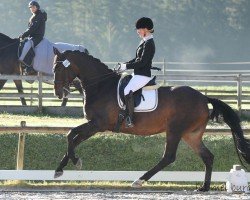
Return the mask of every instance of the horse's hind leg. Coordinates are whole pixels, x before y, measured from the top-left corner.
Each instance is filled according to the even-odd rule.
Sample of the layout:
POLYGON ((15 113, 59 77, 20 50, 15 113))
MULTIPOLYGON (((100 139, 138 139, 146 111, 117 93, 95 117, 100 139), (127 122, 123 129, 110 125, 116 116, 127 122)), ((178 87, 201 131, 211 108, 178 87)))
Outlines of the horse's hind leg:
MULTIPOLYGON (((23 94, 23 88, 22 81, 20 80, 14 80, 14 82, 18 91, 19 94, 23 94)), ((26 101, 24 97, 20 97, 21 102, 23 106, 24 106, 28 105, 26 103, 26 101)))
POLYGON ((63 98, 61 105, 62 107, 66 106, 67 102, 68 102, 68 98, 63 98))
MULTIPOLYGON (((23 90, 22 81, 20 80, 14 80, 14 82, 18 91, 18 93, 23 94, 23 90)), ((8 80, 0 80, 0 90, 1 90, 7 81, 8 80)), ((27 105, 25 100, 24 97, 20 97, 20 98, 22 105, 27 105)))
POLYGON ((167 139, 165 146, 165 151, 162 158, 159 163, 147 172, 141 177, 137 180, 133 182, 132 187, 141 187, 143 182, 146 181, 147 181, 154 175, 168 165, 174 162, 175 161, 177 148, 181 138, 181 132, 180 130, 179 132, 177 127, 175 130, 168 132, 167 139))
POLYGON ((8 80, 0 80, 0 90, 1 90, 7 81, 8 80))
POLYGON ((200 156, 202 160, 205 165, 205 179, 203 184, 202 187, 199 188, 198 191, 208 191, 210 188, 211 179, 213 163, 214 156, 208 149, 204 144, 202 141, 202 136, 205 130, 205 128, 203 128, 198 134, 196 133, 189 133, 184 135, 183 138, 184 141, 200 156))
POLYGON ((0 80, 0 90, 1 90, 7 81, 8 80, 0 80))

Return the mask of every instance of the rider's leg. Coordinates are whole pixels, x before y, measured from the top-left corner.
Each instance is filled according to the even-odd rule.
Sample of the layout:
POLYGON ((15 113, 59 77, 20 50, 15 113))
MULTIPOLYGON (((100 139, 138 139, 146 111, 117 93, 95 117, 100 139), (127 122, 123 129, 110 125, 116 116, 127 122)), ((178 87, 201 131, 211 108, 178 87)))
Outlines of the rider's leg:
POLYGON ((32 40, 30 38, 25 44, 23 49, 22 52, 21 56, 19 57, 19 61, 20 61, 24 70, 24 74, 28 75, 32 75, 36 74, 36 70, 35 72, 32 66, 33 59, 35 55, 33 48, 34 45, 32 40))
POLYGON ((124 92, 126 108, 126 116, 127 114, 126 121, 126 127, 133 127, 133 121, 134 103, 133 92, 137 91, 138 90, 147 84, 151 79, 151 77, 144 76, 138 75, 134 75, 126 87, 125 86, 124 92))
POLYGON ((133 93, 131 89, 130 93, 125 96, 126 112, 126 120, 125 122, 126 128, 130 128, 134 126, 133 124, 133 120, 134 106, 134 102, 133 93))
POLYGON ((30 49, 31 49, 32 45, 31 41, 29 40, 25 42, 22 52, 21 56, 19 58, 19 62, 20 60, 23 64, 24 60, 24 59, 30 49))
POLYGON ((43 38, 41 37, 35 37, 37 38, 31 37, 28 42, 26 42, 22 52, 22 54, 19 59, 25 66, 25 70, 24 70, 26 75, 35 75, 37 72, 33 69, 32 64, 35 55, 34 51, 34 48, 40 43, 43 38))

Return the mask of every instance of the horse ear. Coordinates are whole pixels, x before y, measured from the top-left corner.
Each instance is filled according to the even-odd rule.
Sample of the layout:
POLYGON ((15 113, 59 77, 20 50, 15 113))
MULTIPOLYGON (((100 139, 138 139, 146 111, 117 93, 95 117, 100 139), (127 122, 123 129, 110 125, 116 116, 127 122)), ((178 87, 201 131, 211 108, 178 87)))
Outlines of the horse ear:
POLYGON ((61 54, 59 50, 55 47, 53 47, 53 51, 55 55, 60 56, 61 54))

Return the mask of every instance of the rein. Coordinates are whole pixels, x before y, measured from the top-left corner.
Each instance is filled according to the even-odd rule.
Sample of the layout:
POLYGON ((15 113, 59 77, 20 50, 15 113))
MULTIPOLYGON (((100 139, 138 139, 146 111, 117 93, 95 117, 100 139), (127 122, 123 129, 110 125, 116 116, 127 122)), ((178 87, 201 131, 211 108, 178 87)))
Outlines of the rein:
MULTIPOLYGON (((123 71, 118 70, 120 69, 114 69, 112 72, 101 75, 94 76, 88 79, 88 80, 92 80, 99 79, 99 80, 91 84, 86 85, 83 87, 88 88, 91 86, 99 84, 99 83, 108 78, 110 78, 111 75, 115 74, 119 74, 123 72, 123 71)), ((76 89, 72 90, 68 89, 65 87, 62 88, 70 94, 72 92, 76 91, 76 89)), ((161 71, 161 69, 157 67, 151 67, 151 69, 161 71)), ((66 61, 58 61, 55 63, 63 63, 66 61)), ((63 82, 61 81, 54 81, 55 83, 58 82, 63 82)), ((69 65, 69 63, 66 64, 68 64, 67 68, 69 65)), ((67 81, 68 83, 68 79, 67 77, 67 81)))
MULTIPOLYGON (((109 77, 115 73, 117 72, 111 72, 106 74, 98 76, 96 76, 89 79, 94 80, 98 78, 103 77, 102 79, 98 80, 98 81, 91 84, 85 85, 85 88, 89 88, 91 86, 96 85, 106 79, 111 78, 109 77)), ((72 92, 76 91, 77 89, 72 90, 68 90, 68 89, 64 87, 62 88, 70 94, 72 92)))
POLYGON ((99 79, 99 80, 98 81, 91 84, 86 85, 85 87, 93 86, 94 85, 99 83, 108 78, 112 75, 116 73, 116 72, 113 71, 113 72, 108 73, 101 75, 90 78, 88 79, 91 80, 92 80, 99 79), (101 79, 98 78, 103 78, 101 79))
POLYGON ((0 48, 0 51, 9 47, 17 43, 18 42, 20 41, 16 41, 12 43, 0 48))

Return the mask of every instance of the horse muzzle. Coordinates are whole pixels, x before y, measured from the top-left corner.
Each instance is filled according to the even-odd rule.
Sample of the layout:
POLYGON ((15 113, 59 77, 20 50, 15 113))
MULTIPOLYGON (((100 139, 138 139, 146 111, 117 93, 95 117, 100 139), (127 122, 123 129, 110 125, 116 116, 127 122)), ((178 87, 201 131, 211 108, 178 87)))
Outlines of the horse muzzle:
POLYGON ((56 96, 60 99, 62 99, 64 95, 63 92, 63 90, 57 91, 59 90, 55 91, 55 96, 56 96))
POLYGON ((62 99, 64 95, 64 90, 62 85, 60 84, 54 84, 54 95, 56 96, 60 99, 62 99))

